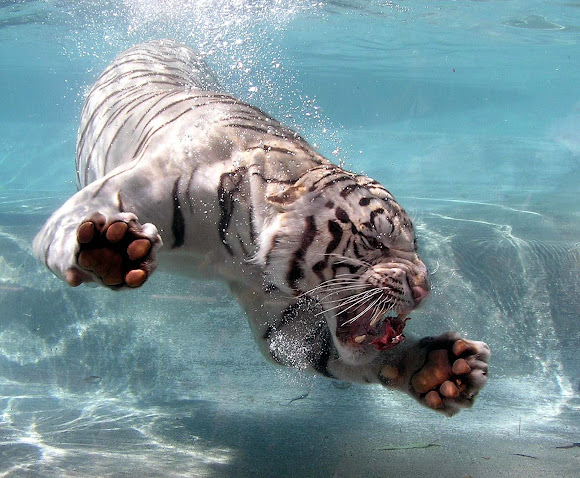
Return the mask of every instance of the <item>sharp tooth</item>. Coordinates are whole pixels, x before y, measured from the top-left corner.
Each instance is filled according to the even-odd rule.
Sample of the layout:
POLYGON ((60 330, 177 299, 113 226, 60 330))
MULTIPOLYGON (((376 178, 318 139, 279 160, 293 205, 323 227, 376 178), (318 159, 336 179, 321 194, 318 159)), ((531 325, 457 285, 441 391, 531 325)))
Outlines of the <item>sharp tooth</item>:
POLYGON ((361 336, 356 336, 354 339, 355 342, 359 344, 363 342, 366 338, 366 335, 359 335, 361 336))

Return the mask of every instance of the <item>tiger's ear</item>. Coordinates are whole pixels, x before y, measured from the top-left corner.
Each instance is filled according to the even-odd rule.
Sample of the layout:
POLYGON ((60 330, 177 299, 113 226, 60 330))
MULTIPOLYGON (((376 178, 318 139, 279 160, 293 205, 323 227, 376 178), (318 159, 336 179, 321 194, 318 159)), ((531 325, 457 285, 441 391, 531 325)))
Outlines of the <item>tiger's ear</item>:
POLYGON ((292 204, 305 194, 306 190, 306 187, 301 185, 299 186, 293 185, 288 187, 279 193, 266 196, 266 201, 280 209, 283 209, 292 204))

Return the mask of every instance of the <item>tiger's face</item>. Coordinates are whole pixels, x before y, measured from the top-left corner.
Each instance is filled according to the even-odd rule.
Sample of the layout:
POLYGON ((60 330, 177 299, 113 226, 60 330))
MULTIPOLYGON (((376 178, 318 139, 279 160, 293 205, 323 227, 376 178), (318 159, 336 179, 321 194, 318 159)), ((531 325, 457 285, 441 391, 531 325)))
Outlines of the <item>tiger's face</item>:
POLYGON ((277 233, 270 238, 270 245, 264 261, 269 280, 289 294, 314 298, 320 305, 338 346, 344 351, 354 353, 371 348, 380 350, 396 346, 404 339, 403 330, 407 316, 428 294, 429 288, 427 267, 418 257, 414 229, 410 218, 387 190, 368 177, 353 174, 334 166, 324 166, 313 170, 280 194, 267 198, 279 211, 277 218, 277 233))

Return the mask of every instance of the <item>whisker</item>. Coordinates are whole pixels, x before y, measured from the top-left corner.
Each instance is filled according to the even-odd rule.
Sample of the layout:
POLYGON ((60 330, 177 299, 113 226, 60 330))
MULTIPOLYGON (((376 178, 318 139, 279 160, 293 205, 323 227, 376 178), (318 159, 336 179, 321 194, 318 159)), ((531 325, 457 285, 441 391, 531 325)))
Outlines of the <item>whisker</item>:
POLYGON ((338 274, 332 278, 322 282, 321 283, 320 285, 323 285, 327 283, 330 283, 342 281, 348 282, 349 281, 360 281, 360 275, 356 274, 345 273, 343 274, 338 274))
POLYGON ((379 292, 375 290, 370 293, 365 294, 358 297, 349 298, 342 302, 336 306, 327 310, 331 310, 340 309, 340 311, 336 315, 346 312, 350 310, 355 309, 359 306, 367 303, 375 297, 379 292))
POLYGON ((358 279, 360 277, 358 274, 346 273, 336 274, 332 279, 328 279, 331 280, 348 278, 354 278, 358 279))
MULTIPOLYGON (((368 289, 370 285, 359 282, 354 282, 356 283, 348 283, 342 284, 338 283, 334 284, 330 284, 329 286, 319 289, 323 292, 328 291, 345 289, 344 290, 359 288, 360 289, 368 289)), ((312 288, 311 292, 314 290, 312 288)))
POLYGON ((353 295, 343 299, 336 301, 331 302, 339 302, 339 304, 329 309, 325 309, 328 311, 338 309, 345 306, 349 305, 350 306, 342 311, 348 310, 353 307, 351 306, 366 302, 370 298, 376 294, 366 291, 365 292, 353 295))
POLYGON ((329 256, 336 257, 340 259, 345 262, 349 262, 355 264, 363 266, 364 266, 369 268, 373 266, 369 263, 360 259, 347 257, 340 254, 334 253, 326 253, 325 256, 329 256))
MULTIPOLYGON (((352 292, 352 294, 347 297, 343 297, 339 300, 344 300, 348 298, 348 297, 352 297, 356 292, 358 294, 360 290, 359 286, 354 286, 350 287, 341 287, 341 288, 329 291, 325 291, 326 295, 320 298, 320 301, 325 301, 327 297, 329 297, 336 296, 342 292, 352 292)), ((366 290, 365 291, 361 291, 360 293, 364 292, 368 292, 366 290)))
POLYGON ((300 295, 311 295, 315 292, 320 293, 327 293, 325 292, 334 293, 343 290, 355 290, 365 286, 366 285, 359 282, 354 282, 352 283, 346 283, 349 285, 345 285, 338 283, 334 284, 330 284, 327 286, 319 286, 309 290, 300 295))
POLYGON ((352 323, 362 316, 368 311, 372 309, 381 299, 379 296, 374 302, 370 304, 361 312, 354 317, 343 323, 342 325, 347 325, 352 323))
POLYGON ((320 312, 316 315, 321 315, 325 312, 328 312, 333 310, 340 309, 347 305, 349 306, 343 309, 339 313, 345 312, 359 305, 365 303, 369 299, 374 296, 381 291, 377 289, 374 289, 370 291, 364 291, 364 293, 357 294, 353 296, 348 297, 335 306, 320 312))
MULTIPOLYGON (((377 289, 369 289, 360 292, 356 294, 353 294, 349 296, 337 299, 332 300, 328 301, 324 299, 339 292, 341 291, 339 291, 328 294, 320 300, 328 303, 333 302, 341 302, 346 303, 357 297, 361 296, 362 295, 368 294, 377 289)), ((374 293, 369 295, 374 295, 374 293)))
POLYGON ((317 288, 322 288, 334 285, 347 284, 361 283, 361 281, 359 280, 351 279, 347 280, 341 279, 343 280, 338 280, 330 282, 330 281, 325 282, 319 285, 312 289, 310 290, 313 290, 317 288))
POLYGON ((373 316, 370 322, 370 326, 374 326, 387 311, 392 309, 392 307, 394 304, 391 297, 386 297, 381 300, 377 306, 377 312, 373 316))
POLYGON ((358 277, 334 277, 336 278, 330 279, 320 283, 320 285, 337 282, 345 282, 358 281, 361 279, 358 277))
POLYGON ((393 298, 392 295, 390 295, 388 291, 383 290, 383 298, 380 305, 382 307, 392 301, 393 298))
POLYGON ((372 317, 369 323, 372 328, 380 319, 383 315, 384 315, 385 311, 384 307, 381 306, 381 303, 379 303, 378 307, 372 317))
POLYGON ((384 299, 380 302, 379 306, 381 311, 381 315, 383 315, 388 311, 393 309, 394 303, 391 299, 384 299))
POLYGON ((345 273, 343 274, 339 274, 332 278, 322 282, 320 284, 309 291, 305 292, 306 293, 318 289, 318 288, 327 286, 328 284, 337 283, 348 283, 348 282, 352 283, 360 281, 360 276, 356 274, 345 273))

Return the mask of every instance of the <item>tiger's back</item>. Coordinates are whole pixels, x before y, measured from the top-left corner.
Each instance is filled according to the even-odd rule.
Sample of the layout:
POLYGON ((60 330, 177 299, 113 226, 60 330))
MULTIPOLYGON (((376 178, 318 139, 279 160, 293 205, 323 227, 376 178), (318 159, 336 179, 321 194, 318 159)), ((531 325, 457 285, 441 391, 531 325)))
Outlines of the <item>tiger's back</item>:
MULTIPOLYGON (((174 156, 172 146, 176 144, 178 155, 188 149, 188 141, 192 143, 189 148, 192 152, 200 148, 199 137, 211 148, 211 128, 220 127, 218 142, 225 148, 229 142, 230 150, 248 150, 264 144, 263 135, 270 136, 270 149, 291 139, 282 149, 293 149, 297 143, 303 143, 302 150, 308 150, 309 146, 293 131, 274 120, 260 110, 224 93, 213 73, 199 53, 171 40, 158 40, 132 47, 119 55, 100 76, 87 95, 81 117, 77 141, 76 166, 78 186, 84 187, 122 164, 148 154, 156 147, 170 160, 174 156), (194 129, 204 129, 203 134, 195 134, 194 129), (230 132, 224 136, 223 127, 230 132), (242 128, 245 134, 238 134, 242 128), (169 135, 173 141, 166 141, 169 135)), ((216 160, 216 155, 206 155, 202 158, 191 155, 184 159, 194 166, 199 161, 216 160)))
POLYGON ((100 76, 88 94, 82 111, 77 141, 76 165, 78 185, 83 187, 106 174, 119 165, 134 158, 138 151, 140 142, 152 126, 150 121, 156 118, 174 102, 203 90, 220 91, 219 84, 205 63, 191 50, 168 40, 162 40, 133 47, 119 55, 100 76))

